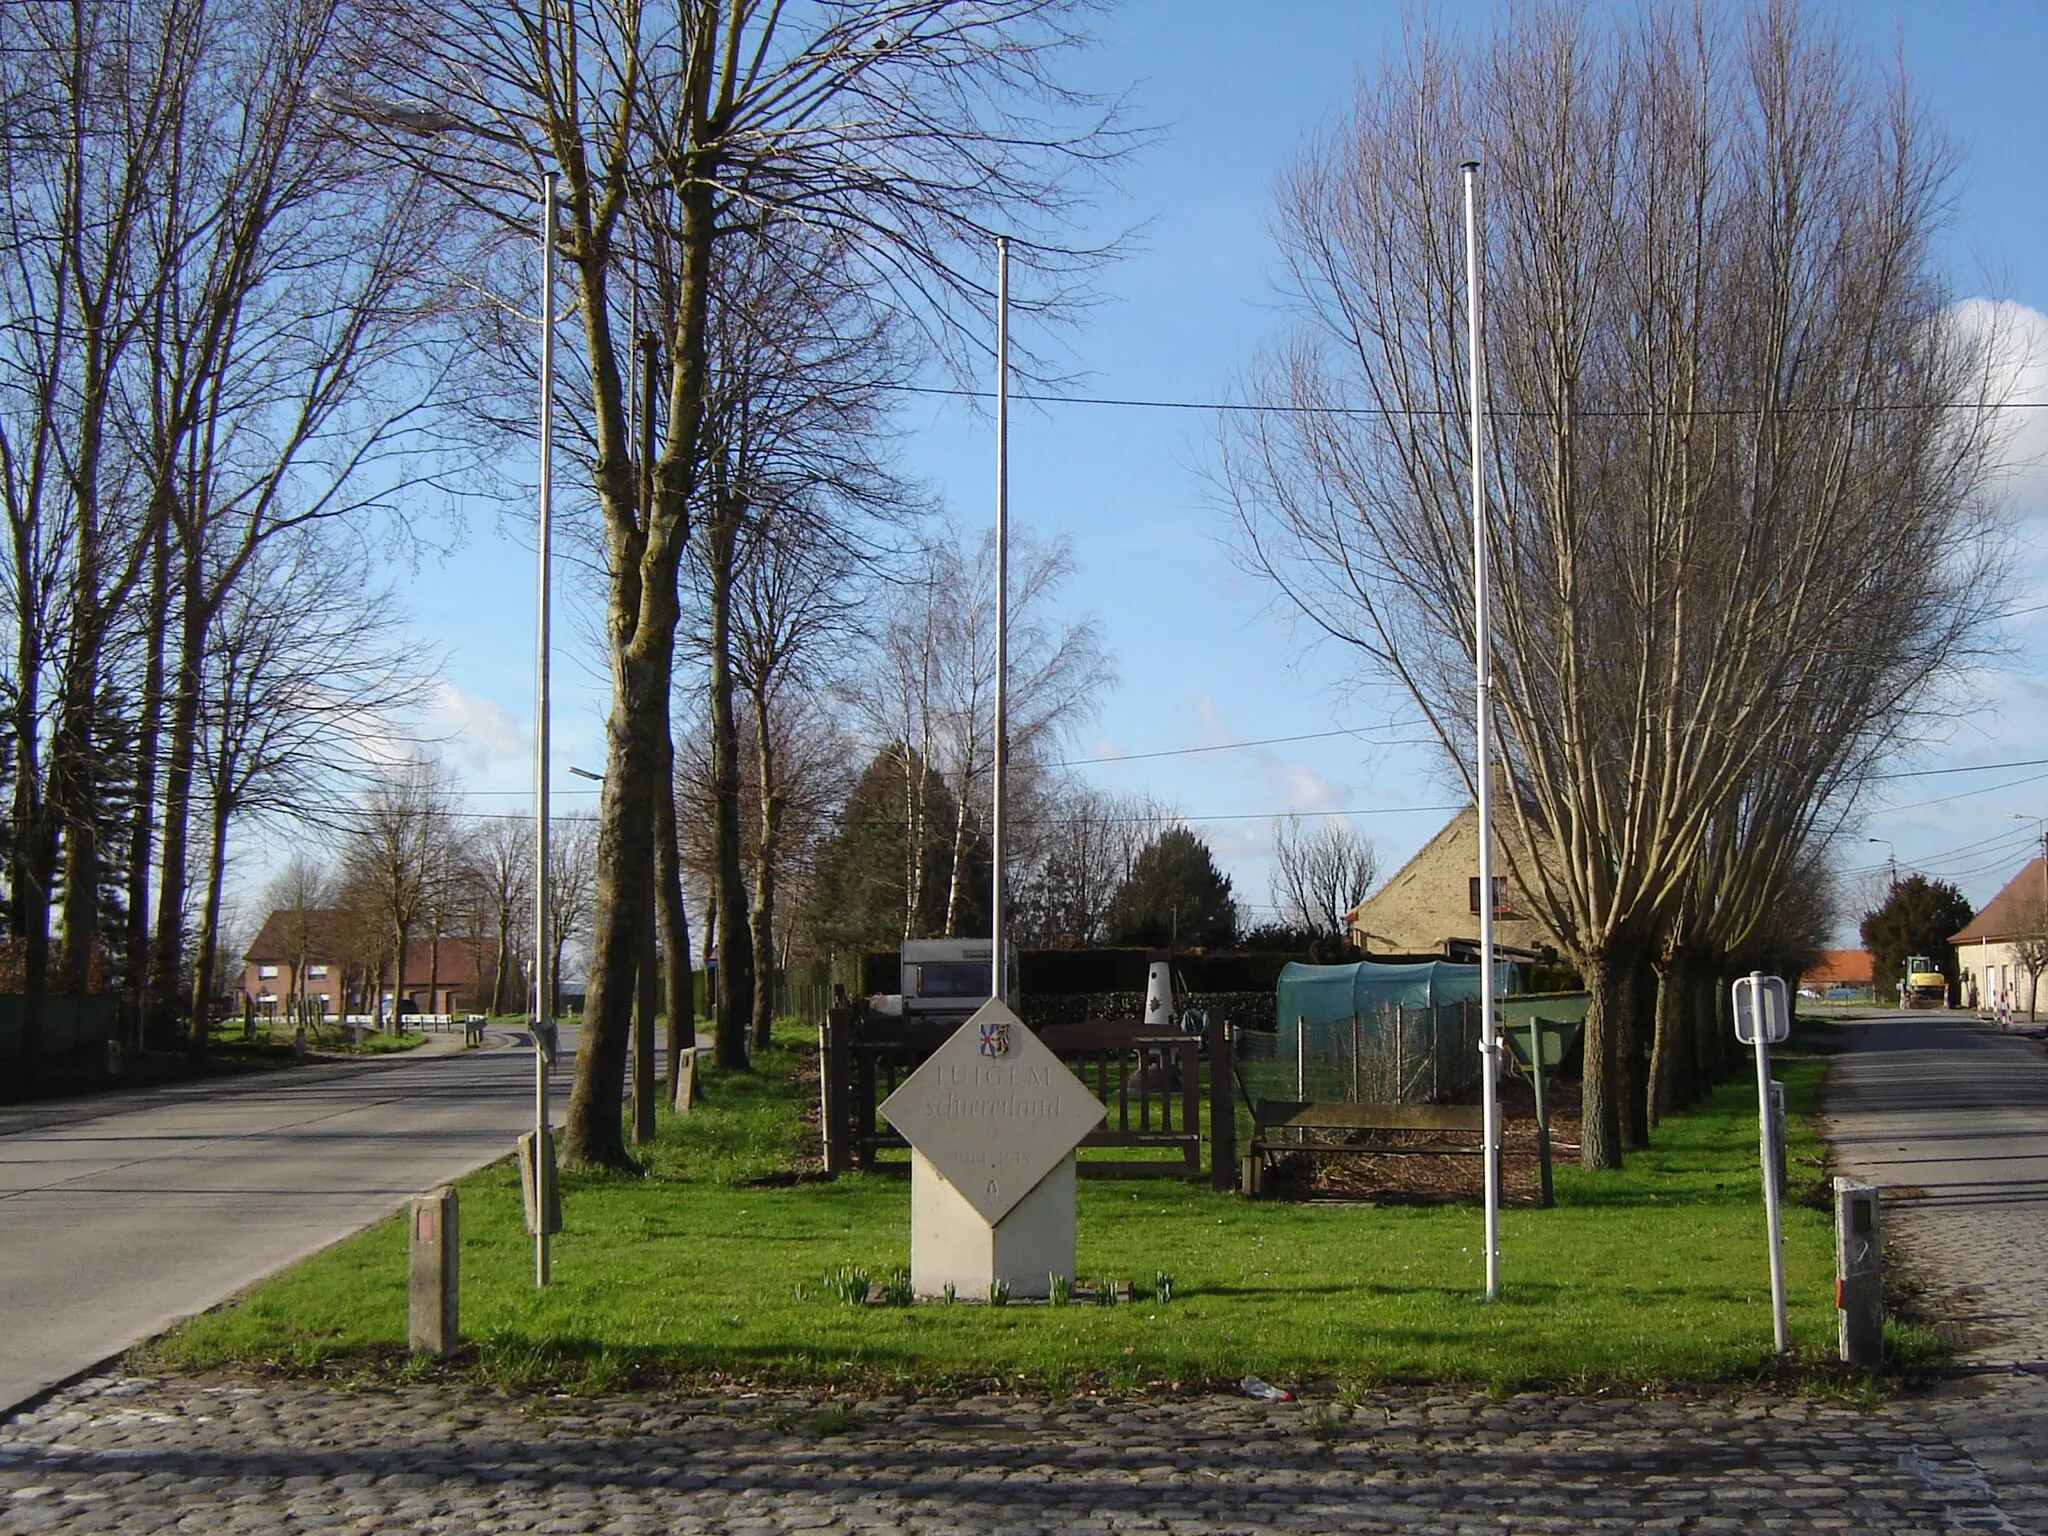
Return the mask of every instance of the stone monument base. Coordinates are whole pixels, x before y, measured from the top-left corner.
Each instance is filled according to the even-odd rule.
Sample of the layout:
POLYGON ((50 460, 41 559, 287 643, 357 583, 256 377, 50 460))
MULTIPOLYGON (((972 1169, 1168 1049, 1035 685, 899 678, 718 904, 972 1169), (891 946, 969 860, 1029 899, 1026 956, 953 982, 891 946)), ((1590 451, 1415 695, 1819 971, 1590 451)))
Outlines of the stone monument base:
POLYGON ((987 1300, 992 1280, 1006 1281, 1011 1297, 1044 1299, 1049 1295, 1051 1273, 1074 1279, 1076 1256, 1076 1160, 1071 1151, 996 1224, 989 1224, 922 1153, 913 1149, 911 1275, 912 1290, 920 1297, 941 1297, 950 1282, 959 1300, 987 1300))

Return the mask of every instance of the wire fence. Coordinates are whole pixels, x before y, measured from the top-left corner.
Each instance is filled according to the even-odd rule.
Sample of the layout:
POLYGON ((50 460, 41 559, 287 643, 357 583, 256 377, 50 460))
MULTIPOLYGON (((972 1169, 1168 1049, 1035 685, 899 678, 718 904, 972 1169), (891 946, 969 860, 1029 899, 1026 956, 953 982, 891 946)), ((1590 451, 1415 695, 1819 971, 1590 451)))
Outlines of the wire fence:
POLYGON ((1480 1004, 1467 1000, 1428 1006, 1387 1005, 1359 1015, 1320 1020, 1282 1019, 1273 1031, 1247 1030, 1237 1034, 1235 1046, 1241 1090, 1253 1100, 1395 1104, 1473 1102, 1481 1090, 1480 1004))

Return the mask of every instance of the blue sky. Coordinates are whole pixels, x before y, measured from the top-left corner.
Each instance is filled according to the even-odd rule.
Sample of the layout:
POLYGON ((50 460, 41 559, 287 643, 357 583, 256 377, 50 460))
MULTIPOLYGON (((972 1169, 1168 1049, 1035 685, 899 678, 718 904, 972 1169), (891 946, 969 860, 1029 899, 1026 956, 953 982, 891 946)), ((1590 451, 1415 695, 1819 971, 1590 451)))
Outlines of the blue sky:
MULTIPOLYGON (((1012 520, 1073 539, 1081 570, 1067 600, 1098 615, 1122 680, 1072 746, 1085 773, 1106 788, 1144 790, 1175 803, 1208 838, 1248 904, 1265 904, 1273 815, 1344 812, 1392 870, 1437 829, 1452 798, 1436 760, 1396 702, 1355 688, 1341 659, 1305 645, 1228 558, 1227 531, 1204 483, 1215 419, 1207 413, 1068 404, 1017 410, 1012 423, 1012 520), (1353 734, 1167 756, 1136 756, 1341 731, 1353 734)), ((1065 340, 1090 396, 1195 401, 1218 399, 1261 340, 1282 328, 1268 226, 1271 187, 1309 132, 1342 105, 1356 72, 1398 39, 1403 12, 1392 2, 1141 0, 1109 14, 1084 71, 1093 81, 1136 81, 1135 115, 1165 132, 1123 171, 1120 191, 1100 209, 1100 227, 1143 227, 1136 251, 1103 277, 1104 302, 1065 340)), ((2035 0, 1829 5, 1880 55, 1899 47, 1925 103, 1958 141, 1964 161, 1945 259, 1958 294, 2010 300, 2033 338, 2031 399, 2048 401, 2048 7, 2035 0)), ((2048 816, 2048 764, 2000 771, 1944 771, 2048 758, 2048 559, 2048 463, 2016 470, 2015 610, 2004 663, 1963 682, 1955 716, 1903 766, 1943 772, 1889 782, 1839 851, 1858 908, 1891 843, 1901 865, 1955 879, 1979 905, 2017 868, 2036 829, 2007 813, 2048 816)), ((447 684, 433 723, 480 809, 516 809, 531 783, 531 544, 474 523, 459 550, 422 568, 414 588, 422 629, 450 647, 447 684), (477 593, 500 594, 479 617, 477 593)), ((959 402, 923 399, 906 407, 907 467, 935 486, 955 520, 977 529, 993 516, 992 426, 959 402)), ((588 616, 572 614, 590 581, 565 571, 554 731, 558 797, 583 804, 565 766, 599 767, 606 687, 588 616)), ((2019 451, 2032 460, 2048 453, 2048 409, 2029 415, 2019 451)), ((1442 5, 1436 14, 1453 21, 1488 16, 1490 5, 1442 5)))

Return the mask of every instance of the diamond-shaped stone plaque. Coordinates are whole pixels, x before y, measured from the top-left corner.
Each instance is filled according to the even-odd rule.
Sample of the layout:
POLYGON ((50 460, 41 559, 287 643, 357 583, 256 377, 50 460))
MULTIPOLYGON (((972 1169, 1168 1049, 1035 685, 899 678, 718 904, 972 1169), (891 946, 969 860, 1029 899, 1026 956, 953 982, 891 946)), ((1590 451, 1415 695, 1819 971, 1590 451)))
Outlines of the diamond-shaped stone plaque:
POLYGON ((993 1227, 1106 1118, 1105 1108, 1002 1001, 991 998, 884 1102, 880 1112, 993 1227))

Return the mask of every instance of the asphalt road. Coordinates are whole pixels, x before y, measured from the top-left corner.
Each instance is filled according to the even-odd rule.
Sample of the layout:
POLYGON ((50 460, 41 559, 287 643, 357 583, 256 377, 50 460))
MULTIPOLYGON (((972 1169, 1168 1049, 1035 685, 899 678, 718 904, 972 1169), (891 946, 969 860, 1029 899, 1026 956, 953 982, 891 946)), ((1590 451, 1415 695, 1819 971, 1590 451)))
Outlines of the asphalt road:
POLYGON ((1881 1186, 1881 1224, 1886 1270, 1920 1292, 1918 1311, 1937 1320, 1957 1352, 1924 1404, 1967 1462, 1957 1486, 1981 1486, 1991 1501, 1974 1514, 1951 1513, 1948 1527, 2048 1533, 2048 1280, 2048 1054, 2038 1025, 2003 1033, 1963 1013, 1892 1013, 1844 1025, 1846 1053, 1833 1064, 1826 1099, 1836 1171, 1881 1186))
POLYGON ((0 1110, 0 1413, 390 1212, 410 1196, 504 1155, 533 1120, 531 1052, 506 1044, 472 1052, 298 1068, 135 1093, 0 1110))
POLYGON ((1883 1223, 1888 1267, 1896 1256, 1922 1285, 1940 1295, 1938 1311, 1959 1321, 1965 1358, 1981 1364, 2048 1365, 2048 1056, 2037 1024, 2004 1034, 1967 1013, 1896 1013, 1844 1023, 1846 1052, 1830 1075, 1827 1103, 1836 1171, 1883 1187, 1883 1223))

